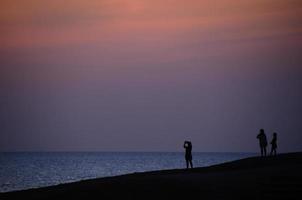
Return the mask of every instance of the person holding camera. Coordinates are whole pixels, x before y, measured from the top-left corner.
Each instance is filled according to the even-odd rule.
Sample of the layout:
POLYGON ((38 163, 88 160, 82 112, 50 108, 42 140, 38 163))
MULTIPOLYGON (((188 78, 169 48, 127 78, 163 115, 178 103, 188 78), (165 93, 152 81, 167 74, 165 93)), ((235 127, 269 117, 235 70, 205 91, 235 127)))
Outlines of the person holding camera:
POLYGON ((187 170, 189 168, 189 164, 191 168, 193 168, 192 157, 192 143, 189 141, 185 141, 183 146, 185 149, 185 157, 187 170))

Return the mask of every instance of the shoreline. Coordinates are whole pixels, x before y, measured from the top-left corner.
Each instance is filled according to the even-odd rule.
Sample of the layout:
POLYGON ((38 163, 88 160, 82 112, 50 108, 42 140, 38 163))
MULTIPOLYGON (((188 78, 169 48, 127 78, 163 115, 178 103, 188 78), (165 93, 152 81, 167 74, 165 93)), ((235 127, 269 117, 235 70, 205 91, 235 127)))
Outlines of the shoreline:
POLYGON ((191 169, 177 169, 142 172, 121 175, 101 178, 91 179, 45 187, 0 193, 1 199, 19 199, 23 198, 34 199, 47 199, 66 198, 81 199, 85 198, 96 199, 102 198, 111 199, 160 199, 198 197, 205 199, 297 199, 302 196, 302 152, 296 153, 288 153, 275 156, 259 157, 252 157, 210 166, 191 169))
MULTIPOLYGON (((69 183, 98 178, 109 177, 137 172, 144 172, 168 169, 181 169, 185 168, 184 152, 98 152, 79 152, 75 153, 71 152, 32 152, 28 153, 20 152, 14 153, 0 153, 2 164, 1 170, 2 174, 0 182, 0 193, 10 192, 59 185, 60 184, 69 183)), ((195 167, 203 167, 227 162, 244 158, 255 156, 255 153, 238 152, 228 153, 215 152, 211 153, 205 152, 194 152, 194 163, 195 167)))

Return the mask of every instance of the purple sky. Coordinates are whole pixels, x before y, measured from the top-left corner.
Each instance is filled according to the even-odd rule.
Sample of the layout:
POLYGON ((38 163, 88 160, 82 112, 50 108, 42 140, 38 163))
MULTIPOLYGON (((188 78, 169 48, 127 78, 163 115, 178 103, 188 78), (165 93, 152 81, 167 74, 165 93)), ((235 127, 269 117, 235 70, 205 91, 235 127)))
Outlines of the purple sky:
POLYGON ((265 130, 270 141, 273 131, 279 134, 279 151, 302 151, 302 20, 302 2, 294 0, 222 0, 218 1, 212 0, 111 0, 105 1, 93 0, 89 1, 79 0, 41 0, 4 0, 0 9, 0 151, 183 151, 182 144, 184 140, 192 140, 194 151, 244 151, 249 152, 258 151, 258 142, 255 138, 261 127, 265 130))

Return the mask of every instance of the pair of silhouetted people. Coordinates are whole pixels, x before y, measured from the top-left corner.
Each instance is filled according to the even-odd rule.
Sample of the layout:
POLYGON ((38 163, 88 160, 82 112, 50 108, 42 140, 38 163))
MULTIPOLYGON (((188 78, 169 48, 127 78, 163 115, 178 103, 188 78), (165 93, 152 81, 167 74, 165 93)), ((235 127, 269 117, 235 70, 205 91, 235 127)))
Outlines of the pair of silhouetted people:
POLYGON ((185 153, 186 167, 189 168, 189 164, 191 168, 193 168, 192 157, 192 143, 189 141, 185 141, 183 146, 185 149, 185 153))
MULTIPOLYGON (((257 136, 258 141, 259 139, 259 143, 261 152, 261 156, 266 156, 267 154, 267 153, 266 149, 268 144, 266 135, 263 129, 260 129, 260 132, 257 136)), ((271 144, 271 151, 270 155, 276 155, 277 151, 277 133, 274 133, 273 136, 273 138, 270 144, 271 144)))

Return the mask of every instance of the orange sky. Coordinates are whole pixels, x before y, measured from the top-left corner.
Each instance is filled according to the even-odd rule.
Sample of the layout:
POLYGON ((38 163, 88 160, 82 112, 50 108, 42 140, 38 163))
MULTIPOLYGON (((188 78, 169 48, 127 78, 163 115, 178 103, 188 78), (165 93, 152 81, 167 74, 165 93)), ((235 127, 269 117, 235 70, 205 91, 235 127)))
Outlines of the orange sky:
POLYGON ((1 34, 0 42, 2 47, 13 48, 40 47, 57 47, 71 45, 93 44, 122 46, 132 42, 137 43, 143 48, 159 41, 163 47, 185 44, 222 41, 229 40, 244 40, 265 37, 281 38, 290 35, 301 34, 301 19, 302 7, 299 0, 257 0, 253 1, 245 0, 207 0, 203 1, 197 0, 165 0, 133 0, 129 1, 119 0, 102 1, 96 0, 87 1, 77 0, 69 0, 65 1, 59 0, 50 1, 44 0, 30 0, 26 1, 14 0, 4 0, 1 4, 0 12, 1 34))
POLYGON ((2 54, 9 63, 16 60, 21 63, 29 61, 41 65, 68 65, 70 69, 78 65, 86 66, 86 70, 96 66, 101 70, 111 71, 121 67, 131 66, 135 68, 138 66, 149 69, 145 65, 162 65, 170 68, 167 63, 181 61, 181 62, 216 58, 224 60, 260 53, 263 57, 268 52, 273 52, 279 49, 290 48, 301 43, 302 27, 301 22, 302 14, 302 5, 299 0, 202 0, 131 0, 127 1, 123 0, 92 0, 88 1, 78 0, 29 0, 25 1, 17 0, 3 0, 0 6, 0 49, 2 54))

